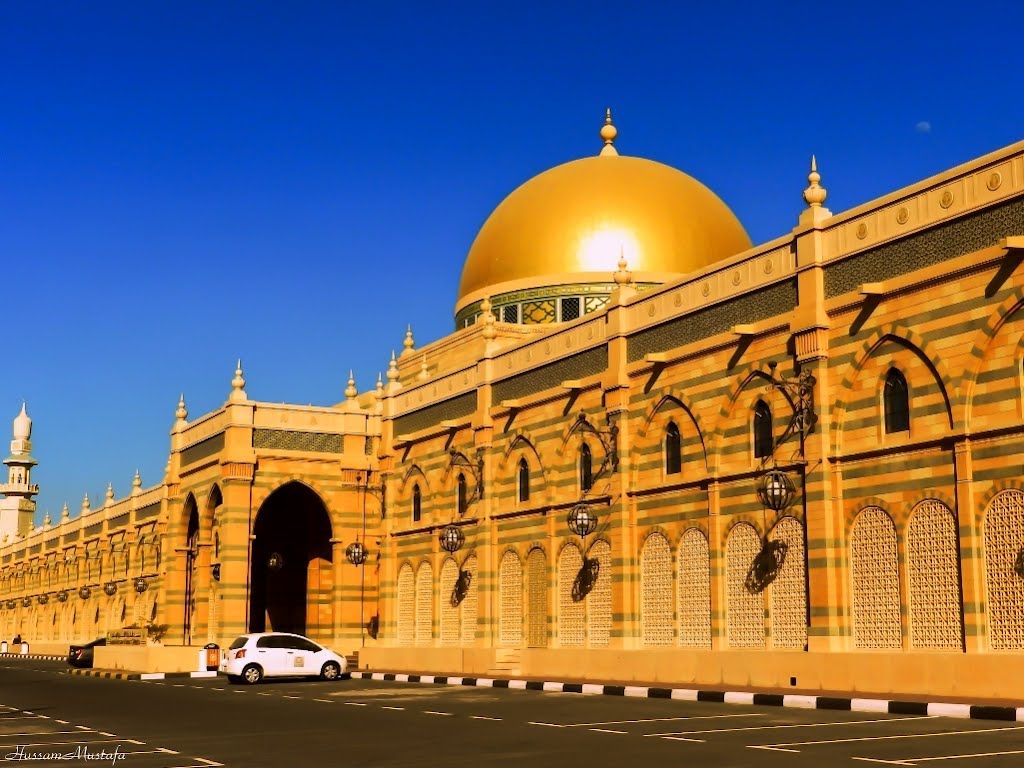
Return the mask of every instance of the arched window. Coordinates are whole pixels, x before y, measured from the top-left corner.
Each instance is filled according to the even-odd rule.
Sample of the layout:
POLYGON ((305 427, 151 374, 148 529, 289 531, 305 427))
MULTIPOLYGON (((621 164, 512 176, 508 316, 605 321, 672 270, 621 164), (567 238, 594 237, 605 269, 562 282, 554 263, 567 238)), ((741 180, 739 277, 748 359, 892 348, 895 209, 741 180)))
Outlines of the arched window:
POLYGON ((771 408, 763 400, 759 400, 754 407, 753 424, 754 458, 762 458, 772 456, 774 440, 773 435, 771 408))
POLYGON ((413 489, 412 500, 412 517, 414 522, 417 522, 421 520, 421 491, 419 485, 415 484, 413 489))
POLYGON ((886 375, 883 398, 884 406, 885 432, 890 433, 908 431, 910 419, 909 410, 909 395, 908 386, 905 378, 897 369, 893 368, 886 375))
POLYGON ((670 421, 666 429, 665 438, 665 471, 666 475, 671 475, 681 473, 681 440, 679 428, 674 422, 670 421))
POLYGON ((461 473, 457 477, 457 513, 460 517, 465 515, 468 507, 467 485, 465 475, 461 473))
POLYGON ((588 444, 584 443, 580 449, 579 460, 579 479, 581 491, 584 493, 589 492, 593 484, 592 454, 588 444))
POLYGON ((518 464, 518 502, 524 502, 528 501, 530 496, 529 473, 529 466, 525 458, 521 458, 518 464))

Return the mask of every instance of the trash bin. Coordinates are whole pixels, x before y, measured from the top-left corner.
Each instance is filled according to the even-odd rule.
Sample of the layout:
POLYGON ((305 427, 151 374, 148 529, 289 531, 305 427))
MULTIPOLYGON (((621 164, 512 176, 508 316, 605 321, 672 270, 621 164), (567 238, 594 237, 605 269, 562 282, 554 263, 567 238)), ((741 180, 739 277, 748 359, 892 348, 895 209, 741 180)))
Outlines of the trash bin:
POLYGON ((205 654, 205 663, 207 671, 218 671, 220 658, 220 649, 218 645, 214 643, 209 643, 204 646, 205 654))
POLYGON ((22 641, 20 648, 21 655, 28 655, 29 651, 29 645, 26 641, 22 641))
POLYGON ((7 653, 8 651, 8 643, 5 639, 4 641, 0 641, 0 653, 7 653))

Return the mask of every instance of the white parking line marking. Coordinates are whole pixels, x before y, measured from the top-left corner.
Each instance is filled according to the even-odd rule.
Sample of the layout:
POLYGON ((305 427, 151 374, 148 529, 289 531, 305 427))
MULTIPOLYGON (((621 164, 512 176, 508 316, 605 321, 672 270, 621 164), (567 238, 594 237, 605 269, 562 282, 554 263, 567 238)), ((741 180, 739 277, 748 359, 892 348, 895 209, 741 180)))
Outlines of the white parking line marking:
POLYGON ((443 716, 452 716, 452 713, 448 712, 425 710, 424 713, 429 714, 443 716))
POLYGON ((206 765, 213 766, 223 766, 224 764, 219 762, 199 757, 194 758, 194 759, 206 765))
POLYGON ((88 727, 80 725, 73 726, 77 729, 81 730, 90 731, 95 730, 88 727))
POLYGON ((925 757, 916 757, 906 758, 901 761, 882 761, 870 758, 854 757, 851 759, 873 762, 891 762, 894 764, 909 765, 913 766, 920 762, 925 762, 974 758, 997 756, 1016 755, 1024 754, 1024 750, 1016 750, 1012 751, 1003 751, 980 753, 949 755, 925 757))
POLYGON ((108 732, 98 732, 102 735, 112 737, 116 736, 116 734, 108 732))
POLYGON ((54 721, 63 724, 68 724, 68 721, 59 719, 57 719, 54 721))
MULTIPOLYGON (((233 689, 232 693, 233 692, 238 693, 245 693, 246 691, 239 689, 233 689)), ((219 689, 222 690, 226 690, 224 689, 219 689)))
POLYGON ((283 698, 290 699, 300 699, 301 697, 289 695, 283 695, 283 698))
POLYGON ((314 701, 325 703, 333 703, 331 700, 327 699, 315 698, 314 701))
POLYGON ((799 750, 783 749, 783 747, 806 746, 826 744, 846 743, 881 740, 909 739, 985 733, 1002 732, 1022 729, 1021 725, 1006 727, 968 730, 918 734, 905 734, 869 737, 862 737, 815 741, 785 743, 765 745, 747 745, 748 748, 763 749, 771 749, 777 751, 799 752, 799 750))
POLYGON ((492 721, 501 721, 502 718, 491 717, 487 716, 469 716, 473 719, 492 721))
POLYGON ((266 696, 270 696, 271 694, 267 692, 257 692, 257 695, 266 696))
POLYGON ((596 732, 608 733, 613 734, 626 734, 626 731, 608 729, 598 728, 590 728, 589 730, 596 732))
POLYGON ((226 690, 225 688, 221 687, 213 687, 210 689, 215 690, 222 691, 226 690))
POLYGON ((169 754, 181 754, 177 751, 166 748, 158 748, 154 751, 169 754))
POLYGON ((561 728, 568 727, 568 726, 551 723, 530 721, 527 723, 531 725, 550 727, 561 728))
POLYGON ((363 702, 355 702, 347 701, 343 704, 354 706, 359 706, 363 707, 367 706, 367 704, 363 702))
POLYGON ((129 743, 136 745, 144 745, 146 742, 134 739, 125 739, 126 742, 129 743))
POLYGON ((172 684, 172 687, 185 687, 185 685, 183 684, 172 684))
MULTIPOLYGON (((580 723, 559 724, 547 723, 542 724, 560 727, 584 727, 621 724, 629 724, 672 721, 735 718, 764 717, 764 713, 742 713, 740 714, 710 715, 704 716, 685 716, 627 720, 580 723)), ((661 734, 651 734, 654 735, 663 735, 661 734)))
POLYGON ((907 717, 878 719, 847 721, 824 722, 759 726, 750 726, 738 728, 731 728, 711 729, 692 731, 654 733, 643 735, 650 737, 665 737, 681 735, 698 735, 703 734, 777 729, 821 727, 894 722, 904 720, 928 720, 935 716, 909 716, 907 717))
POLYGON ((895 765, 913 766, 914 764, 908 762, 861 757, 852 757, 853 760, 859 760, 867 762, 895 765))
POLYGON ((404 711, 405 707, 389 706, 382 706, 381 708, 386 710, 403 711, 404 711))

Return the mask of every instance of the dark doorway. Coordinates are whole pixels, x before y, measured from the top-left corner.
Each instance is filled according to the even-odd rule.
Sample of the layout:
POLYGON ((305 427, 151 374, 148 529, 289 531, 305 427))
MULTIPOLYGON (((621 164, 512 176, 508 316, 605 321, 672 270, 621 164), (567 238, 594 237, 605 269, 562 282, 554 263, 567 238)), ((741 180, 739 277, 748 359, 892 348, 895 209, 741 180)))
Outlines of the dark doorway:
POLYGON ((190 496, 188 502, 190 508, 186 538, 185 587, 184 615, 183 632, 184 644, 189 645, 191 641, 196 603, 196 574, 198 554, 199 518, 194 499, 190 496))
POLYGON ((275 490, 261 506, 255 521, 251 566, 251 588, 249 626, 251 632, 277 631, 303 634, 313 637, 330 635, 332 630, 332 529, 327 511, 319 496, 305 485, 294 482, 275 490))

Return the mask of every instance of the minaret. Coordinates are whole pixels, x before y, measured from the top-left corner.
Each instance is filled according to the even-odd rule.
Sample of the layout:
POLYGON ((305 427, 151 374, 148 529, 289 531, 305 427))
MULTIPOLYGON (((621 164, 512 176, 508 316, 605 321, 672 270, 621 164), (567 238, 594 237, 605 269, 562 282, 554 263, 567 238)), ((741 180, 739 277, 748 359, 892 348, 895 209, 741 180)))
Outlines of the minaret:
POLYGON ((10 455, 2 462, 8 467, 7 482, 0 485, 0 494, 5 495, 0 501, 0 539, 7 535, 12 536, 24 536, 31 529, 36 506, 34 498, 39 493, 39 486, 31 482, 32 467, 37 463, 31 455, 31 439, 32 421, 23 402, 21 411, 13 422, 13 438, 10 445, 10 455))

